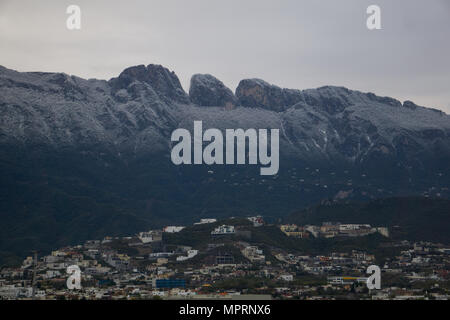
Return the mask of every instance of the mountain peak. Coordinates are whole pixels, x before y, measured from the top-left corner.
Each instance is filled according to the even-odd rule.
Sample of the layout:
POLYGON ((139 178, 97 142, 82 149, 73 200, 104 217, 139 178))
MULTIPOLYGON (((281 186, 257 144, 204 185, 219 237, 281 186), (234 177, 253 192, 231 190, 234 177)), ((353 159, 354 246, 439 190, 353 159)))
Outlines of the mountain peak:
POLYGON ((245 79, 241 80, 236 90, 236 96, 242 106, 247 107, 260 108, 267 109, 279 112, 284 110, 293 105, 304 100, 300 90, 288 89, 283 89, 277 86, 270 84, 263 80, 259 79, 245 79))
POLYGON ((237 100, 235 96, 231 90, 227 87, 219 80, 213 76, 209 74, 196 74, 191 77, 189 95, 192 102, 200 106, 215 106, 224 107, 228 109, 233 109, 237 104, 237 100))
POLYGON ((161 99, 167 102, 169 101, 173 101, 181 103, 189 103, 189 97, 183 89, 177 75, 172 71, 160 65, 150 64, 148 66, 142 65, 133 66, 126 69, 116 78, 111 79, 110 82, 115 89, 126 89, 131 84, 137 81, 145 83, 151 86, 161 99))

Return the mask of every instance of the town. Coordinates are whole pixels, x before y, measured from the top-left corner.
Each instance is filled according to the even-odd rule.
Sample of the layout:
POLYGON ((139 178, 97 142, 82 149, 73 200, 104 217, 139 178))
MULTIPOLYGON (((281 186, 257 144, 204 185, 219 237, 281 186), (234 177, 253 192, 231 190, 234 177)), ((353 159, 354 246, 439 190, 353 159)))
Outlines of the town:
POLYGON ((41 256, 35 253, 24 260, 21 266, 3 268, 0 272, 0 299, 193 299, 225 299, 232 300, 255 299, 263 300, 278 299, 402 299, 448 299, 450 288, 450 248, 438 243, 408 241, 391 239, 389 228, 364 224, 343 224, 336 222, 324 222, 321 226, 308 225, 304 226, 266 223, 261 215, 244 218, 230 218, 222 221, 212 218, 203 219, 190 226, 167 226, 162 229, 145 231, 129 237, 106 237, 100 240, 90 240, 82 244, 60 248, 41 256), (369 290, 365 283, 367 266, 376 264, 381 268, 381 290, 369 290), (81 289, 69 290, 67 286, 68 277, 67 268, 76 265, 81 271, 81 289))

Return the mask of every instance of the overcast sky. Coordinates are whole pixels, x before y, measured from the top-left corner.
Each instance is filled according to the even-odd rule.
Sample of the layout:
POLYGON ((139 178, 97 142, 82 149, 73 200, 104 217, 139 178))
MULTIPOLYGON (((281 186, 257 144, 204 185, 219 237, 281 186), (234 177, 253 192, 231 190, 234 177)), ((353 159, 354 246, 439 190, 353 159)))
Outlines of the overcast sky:
POLYGON ((283 87, 303 89, 329 85, 337 85, 405 100, 409 99, 421 105, 438 108, 450 113, 450 0, 305 0, 190 0, 96 1, 66 0, 44 1, 0 0, 0 65, 21 71, 47 71, 64 72, 86 78, 108 79, 117 75, 126 67, 139 64, 161 64, 176 72, 188 92, 190 77, 196 73, 211 73, 234 90, 241 79, 257 77, 283 87), (66 28, 66 7, 71 4, 79 5, 82 13, 82 30, 71 31, 66 28), (382 30, 369 31, 366 26, 366 8, 374 3, 381 7, 382 30))

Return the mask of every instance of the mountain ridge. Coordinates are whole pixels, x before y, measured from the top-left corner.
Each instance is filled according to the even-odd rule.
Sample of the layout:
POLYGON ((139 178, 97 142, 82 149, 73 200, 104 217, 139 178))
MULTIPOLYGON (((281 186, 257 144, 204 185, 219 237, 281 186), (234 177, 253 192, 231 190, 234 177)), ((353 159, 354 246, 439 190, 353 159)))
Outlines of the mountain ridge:
MULTIPOLYGON (((2 104, 30 105, 29 102, 9 97, 6 88, 16 89, 15 95, 32 98, 35 91, 43 93, 48 97, 54 96, 52 101, 46 102, 38 112, 45 112, 44 108, 51 104, 58 105, 63 101, 69 106, 75 101, 86 107, 83 111, 79 105, 78 115, 69 114, 70 120, 85 121, 84 126, 102 131, 97 134, 103 134, 115 124, 140 131, 151 128, 147 133, 155 136, 161 128, 167 135, 167 126, 175 127, 178 122, 183 120, 176 116, 179 111, 172 107, 183 105, 193 107, 192 114, 199 105, 193 104, 189 96, 183 89, 175 73, 159 65, 141 65, 125 69, 119 76, 108 81, 92 79, 86 80, 73 76, 57 73, 20 73, 4 68, 0 75, 3 99, 2 104), (101 107, 104 110, 95 110, 96 114, 88 115, 88 119, 81 119, 80 112, 101 107)), ((221 107, 228 103, 227 109, 231 112, 240 107, 263 109, 276 112, 278 116, 279 127, 283 130, 287 141, 291 140, 283 122, 289 123, 289 118, 301 118, 310 117, 309 121, 313 122, 324 117, 333 117, 337 120, 356 114, 363 119, 368 115, 362 114, 361 110, 372 112, 374 107, 380 109, 379 114, 389 112, 392 116, 377 120, 381 124, 387 121, 392 123, 403 119, 392 119, 392 117, 412 119, 415 123, 407 128, 408 123, 402 121, 405 129, 421 127, 429 131, 423 134, 433 134, 432 130, 443 129, 446 137, 450 131, 449 116, 442 112, 418 106, 409 101, 402 102, 388 97, 380 97, 373 94, 350 90, 343 87, 326 86, 315 89, 298 90, 292 89, 283 89, 258 79, 246 79, 241 81, 234 94, 217 79, 210 75, 213 80, 202 87, 210 94, 213 103, 203 100, 200 104, 212 106, 220 104, 221 94, 227 96, 221 107), (391 106, 400 110, 390 109, 385 109, 391 106)), ((320 149, 328 141, 321 130, 307 145, 313 149, 320 149)), ((339 140, 339 130, 332 130, 331 134, 339 140)), ((50 114, 45 117, 50 120, 57 115, 50 114)), ((57 112, 74 112, 61 108, 57 112)), ((295 132, 300 136, 306 132, 295 132)), ((194 84, 197 75, 193 75, 194 84)), ((203 91, 202 96, 209 96, 203 91)), ((42 127, 49 127, 46 122, 42 127)), ((231 123, 236 121, 231 117, 231 123)))

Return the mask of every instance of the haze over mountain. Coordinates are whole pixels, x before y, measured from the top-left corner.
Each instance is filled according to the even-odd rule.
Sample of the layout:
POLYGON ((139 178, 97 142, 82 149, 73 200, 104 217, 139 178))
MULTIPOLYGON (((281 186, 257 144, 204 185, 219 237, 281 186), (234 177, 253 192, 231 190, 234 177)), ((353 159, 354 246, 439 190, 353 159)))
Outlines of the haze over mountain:
POLYGON ((278 217, 326 198, 344 200, 416 195, 449 197, 450 151, 450 117, 441 111, 419 106, 410 101, 401 102, 395 99, 331 86, 305 90, 283 89, 259 79, 243 79, 234 93, 219 80, 210 75, 193 75, 189 94, 184 91, 176 74, 159 65, 141 65, 128 68, 111 80, 84 79, 60 73, 21 73, 0 66, 0 170, 2 177, 0 185, 0 216, 2 220, 0 238, 0 259, 7 259, 11 252, 21 254, 33 247, 45 250, 56 246, 105 235, 126 234, 165 224, 187 223, 202 217, 256 214, 278 217), (280 172, 274 177, 261 177, 256 166, 174 166, 170 160, 170 135, 175 128, 192 129, 194 120, 203 120, 204 129, 209 128, 275 128, 280 130, 280 172))

